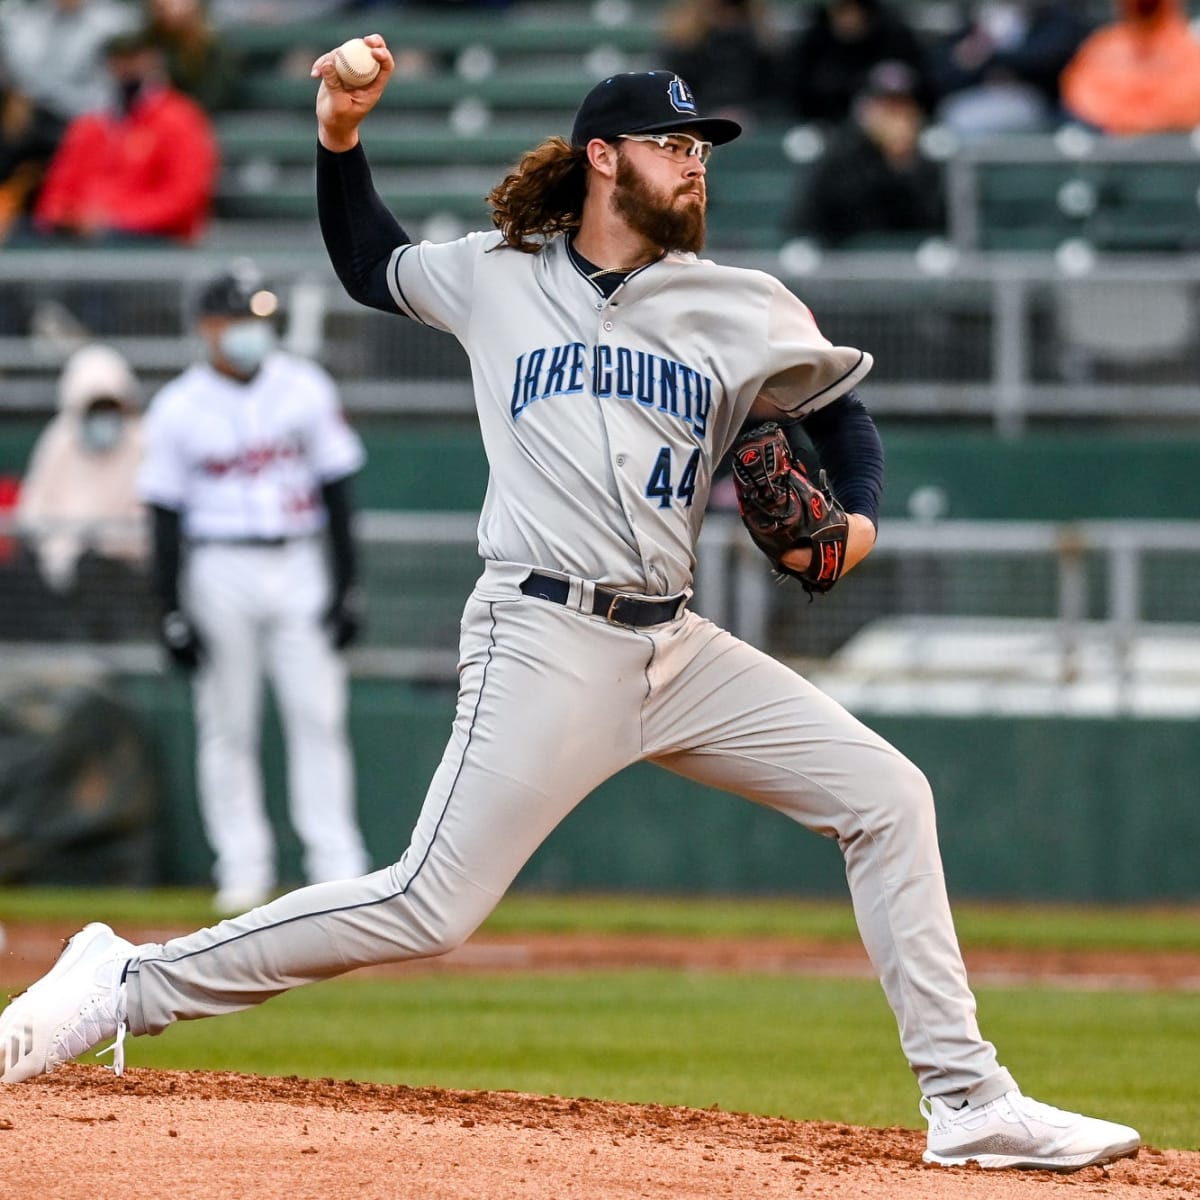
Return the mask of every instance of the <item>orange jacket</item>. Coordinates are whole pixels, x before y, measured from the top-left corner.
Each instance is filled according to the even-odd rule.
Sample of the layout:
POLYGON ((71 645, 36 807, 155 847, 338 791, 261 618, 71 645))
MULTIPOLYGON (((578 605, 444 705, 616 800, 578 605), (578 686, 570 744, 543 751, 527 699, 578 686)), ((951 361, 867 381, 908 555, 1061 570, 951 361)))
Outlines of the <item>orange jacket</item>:
POLYGON ((1061 76, 1061 93, 1065 106, 1073 115, 1111 134, 1128 134, 1185 131, 1200 125, 1200 42, 1190 31, 1180 0, 1120 0, 1120 19, 1101 28, 1087 38, 1061 76))
POLYGON ((51 163, 32 217, 39 227, 73 226, 81 222, 97 229, 195 240, 207 225, 218 167, 217 142, 208 116, 194 101, 171 88, 159 88, 141 99, 127 116, 102 110, 82 115, 71 123, 51 163))

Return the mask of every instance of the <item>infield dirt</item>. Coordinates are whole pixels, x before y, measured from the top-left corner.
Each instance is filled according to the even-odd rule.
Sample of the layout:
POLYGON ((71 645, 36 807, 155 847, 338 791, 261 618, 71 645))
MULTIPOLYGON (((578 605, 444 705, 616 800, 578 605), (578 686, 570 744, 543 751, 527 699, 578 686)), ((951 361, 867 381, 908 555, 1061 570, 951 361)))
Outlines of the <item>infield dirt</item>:
MULTIPOLYGON (((175 1197, 179 1200, 321 1200, 344 1196, 372 1200, 705 1200, 724 1197, 923 1198, 930 1200, 1049 1200, 1053 1197, 1173 1200, 1200 1195, 1200 1153, 1143 1147, 1139 1158, 1063 1176, 1040 1172, 1000 1173, 929 1167, 919 1161, 925 1138, 916 1130, 864 1128, 723 1112, 497 1092, 469 1092, 336 1081, 131 1069, 120 1079, 97 1067, 70 1066, 52 1076, 0 1090, 0 1197, 62 1200, 175 1197)), ((807 946, 788 940, 530 937, 481 937, 426 970, 569 969, 626 964, 858 973, 869 970, 858 947, 807 946)), ((1200 955, 1045 955, 1022 953, 967 954, 974 977, 1060 979, 1122 987, 1195 987, 1200 979, 1200 955)), ((48 968, 69 930, 17 925, 0 960, 0 987, 27 982, 48 968)), ((163 931, 121 931, 137 940, 163 937, 163 931)))

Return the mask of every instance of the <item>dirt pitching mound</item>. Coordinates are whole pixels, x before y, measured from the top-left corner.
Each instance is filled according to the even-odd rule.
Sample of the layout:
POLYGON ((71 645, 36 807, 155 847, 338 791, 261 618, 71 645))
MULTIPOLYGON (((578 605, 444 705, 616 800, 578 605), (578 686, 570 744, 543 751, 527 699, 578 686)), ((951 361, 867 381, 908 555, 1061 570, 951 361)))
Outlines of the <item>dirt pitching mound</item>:
POLYGON ((999 1173, 923 1166, 923 1135, 914 1131, 802 1122, 717 1111, 494 1092, 470 1092, 322 1080, 131 1069, 119 1080, 101 1068, 71 1066, 50 1077, 0 1089, 0 1149, 4 1195, 79 1200, 140 1196, 206 1199, 303 1200, 345 1196, 368 1200, 633 1200, 711 1200, 716 1197, 826 1197, 1018 1200, 1059 1196, 1167 1200, 1200 1195, 1200 1154, 1144 1148, 1137 1159, 1063 1176, 1040 1172, 999 1173))

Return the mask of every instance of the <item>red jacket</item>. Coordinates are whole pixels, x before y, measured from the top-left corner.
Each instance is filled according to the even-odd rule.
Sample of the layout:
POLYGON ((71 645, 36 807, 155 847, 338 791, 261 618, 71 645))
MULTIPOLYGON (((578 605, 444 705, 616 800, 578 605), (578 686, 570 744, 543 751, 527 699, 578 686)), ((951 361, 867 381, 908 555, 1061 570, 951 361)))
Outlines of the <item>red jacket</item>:
POLYGON ((33 214, 35 223, 42 228, 64 226, 172 237, 187 241, 196 240, 207 225, 219 162, 216 138, 208 116, 194 101, 176 90, 163 87, 142 97, 127 116, 107 111, 89 112, 72 121, 50 165, 33 214))

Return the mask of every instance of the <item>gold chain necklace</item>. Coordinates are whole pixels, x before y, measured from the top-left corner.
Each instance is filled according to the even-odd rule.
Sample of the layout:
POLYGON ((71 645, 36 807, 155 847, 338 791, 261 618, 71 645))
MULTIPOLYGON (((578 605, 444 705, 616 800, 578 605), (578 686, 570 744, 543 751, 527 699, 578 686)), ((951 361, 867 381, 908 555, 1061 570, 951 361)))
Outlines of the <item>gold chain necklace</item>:
POLYGON ((586 277, 589 281, 593 281, 603 276, 610 275, 625 275, 638 268, 625 268, 617 267, 615 268, 602 268, 589 273, 585 272, 586 277))
POLYGON ((568 242, 568 251, 575 265, 588 281, 594 281, 605 276, 625 276, 641 268, 638 267, 622 267, 587 269, 595 266, 575 249, 573 242, 568 242))

